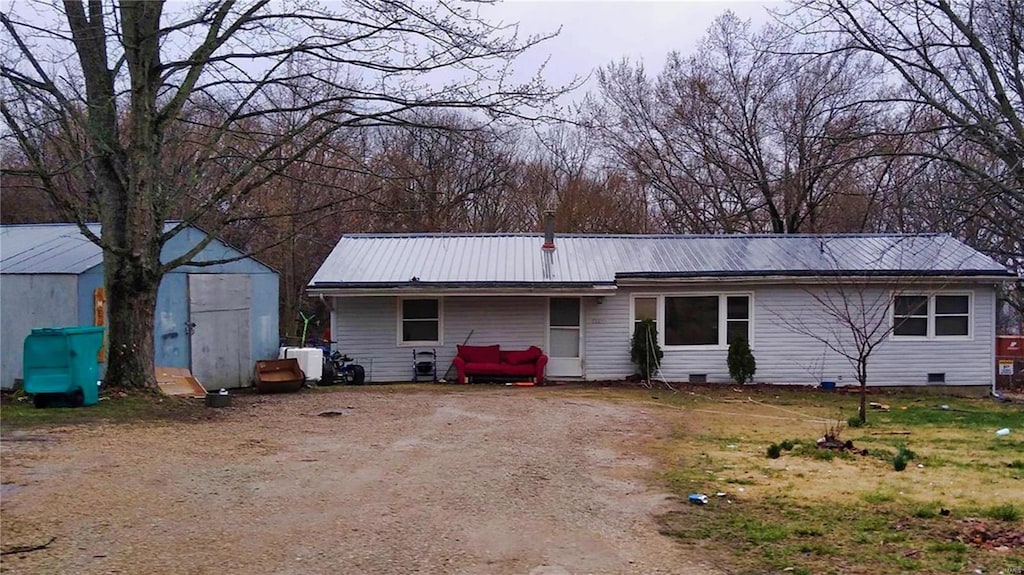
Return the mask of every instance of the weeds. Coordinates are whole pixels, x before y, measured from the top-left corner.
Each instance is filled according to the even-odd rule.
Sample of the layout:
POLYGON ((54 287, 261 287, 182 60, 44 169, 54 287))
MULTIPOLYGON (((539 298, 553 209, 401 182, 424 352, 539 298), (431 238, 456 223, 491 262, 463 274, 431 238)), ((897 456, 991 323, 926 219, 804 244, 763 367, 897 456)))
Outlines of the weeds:
POLYGON ((898 472, 906 469, 908 462, 916 457, 916 454, 908 448, 903 443, 897 444, 897 453, 893 459, 893 464, 894 470, 898 472))
POLYGON ((1001 505, 989 507, 983 510, 983 514, 987 517, 1002 521, 1011 522, 1015 522, 1021 519, 1022 515, 1021 510, 1012 504, 1005 504, 1001 505))

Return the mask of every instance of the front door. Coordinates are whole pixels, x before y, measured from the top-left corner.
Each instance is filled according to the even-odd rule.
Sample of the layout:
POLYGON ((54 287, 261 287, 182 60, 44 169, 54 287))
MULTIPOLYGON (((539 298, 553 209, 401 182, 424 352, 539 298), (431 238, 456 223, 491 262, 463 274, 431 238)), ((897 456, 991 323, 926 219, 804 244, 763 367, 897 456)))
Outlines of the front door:
POLYGON ((193 374, 207 390, 242 387, 248 385, 253 368, 251 361, 250 328, 250 284, 248 276, 236 274, 189 274, 188 279, 189 293, 191 368, 193 374))
POLYGON ((549 298, 549 335, 548 340, 549 362, 547 366, 547 376, 552 377, 579 377, 583 375, 582 362, 582 308, 580 298, 549 298))

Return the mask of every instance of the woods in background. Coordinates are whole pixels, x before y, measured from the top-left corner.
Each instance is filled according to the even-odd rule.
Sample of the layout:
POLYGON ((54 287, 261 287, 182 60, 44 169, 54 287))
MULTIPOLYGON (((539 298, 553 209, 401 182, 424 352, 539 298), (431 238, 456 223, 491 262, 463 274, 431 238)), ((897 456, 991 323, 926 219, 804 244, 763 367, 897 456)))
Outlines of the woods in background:
MULTIPOLYGON (((715 21, 693 55, 669 54, 656 74, 639 62, 615 61, 597 71, 595 90, 557 121, 518 117, 497 91, 491 95, 500 118, 454 105, 406 106, 383 121, 364 109, 343 126, 317 116, 344 102, 329 93, 353 84, 341 74, 329 82, 304 79, 302 57, 288 63, 297 71, 265 89, 261 113, 241 118, 232 103, 201 92, 180 102, 180 122, 168 125, 161 164, 167 205, 158 210, 169 218, 191 220, 281 271, 282 326, 292 333, 307 281, 344 232, 537 232, 544 209, 555 209, 558 232, 615 233, 747 233, 948 232, 1016 270, 1024 270, 1024 79, 1021 66, 1024 8, 1015 0, 977 3, 808 1, 797 3, 768 26, 757 28, 727 12, 715 21)), ((14 138, 3 138, 0 214, 4 222, 73 221, 76 216, 102 220, 94 190, 79 172, 62 168, 75 162, 75 139, 43 122, 30 131, 38 156, 36 162, 14 138), (48 167, 42 180, 37 162, 48 167)), ((537 85, 523 88, 519 99, 552 95, 537 85)), ((1024 300, 1019 289, 1006 297, 1023 314, 1024 300)))

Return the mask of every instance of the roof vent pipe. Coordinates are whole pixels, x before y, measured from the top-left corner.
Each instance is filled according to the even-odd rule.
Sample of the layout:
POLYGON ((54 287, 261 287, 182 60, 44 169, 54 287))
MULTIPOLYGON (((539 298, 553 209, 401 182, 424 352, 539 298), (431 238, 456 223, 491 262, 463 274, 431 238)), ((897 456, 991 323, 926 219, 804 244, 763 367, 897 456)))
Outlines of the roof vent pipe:
POLYGON ((554 228, 555 218, 554 211, 550 210, 546 210, 544 216, 544 243, 541 248, 544 250, 555 250, 554 235, 554 228))

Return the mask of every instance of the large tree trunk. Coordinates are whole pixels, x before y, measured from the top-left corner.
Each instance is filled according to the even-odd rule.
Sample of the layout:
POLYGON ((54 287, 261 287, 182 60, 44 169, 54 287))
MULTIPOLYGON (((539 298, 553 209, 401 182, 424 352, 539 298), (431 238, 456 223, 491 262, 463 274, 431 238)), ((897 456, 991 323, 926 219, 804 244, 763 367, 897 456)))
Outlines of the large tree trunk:
POLYGON ((159 262, 144 262, 139 259, 121 257, 107 253, 105 257, 105 276, 110 318, 108 369, 105 378, 106 384, 112 387, 147 387, 155 385, 154 364, 154 321, 159 275, 154 273, 159 262))
POLYGON ((161 136, 157 111, 157 89, 159 85, 159 22, 162 4, 157 2, 123 3, 121 24, 125 42, 125 54, 131 82, 131 101, 130 143, 127 150, 128 176, 118 185, 105 186, 102 220, 104 241, 114 248, 104 254, 106 288, 109 294, 110 332, 110 361, 107 377, 109 384, 116 387, 155 387, 154 360, 154 327, 157 292, 162 275, 160 256, 162 245, 163 217, 156 204, 162 196, 160 164, 161 136))

